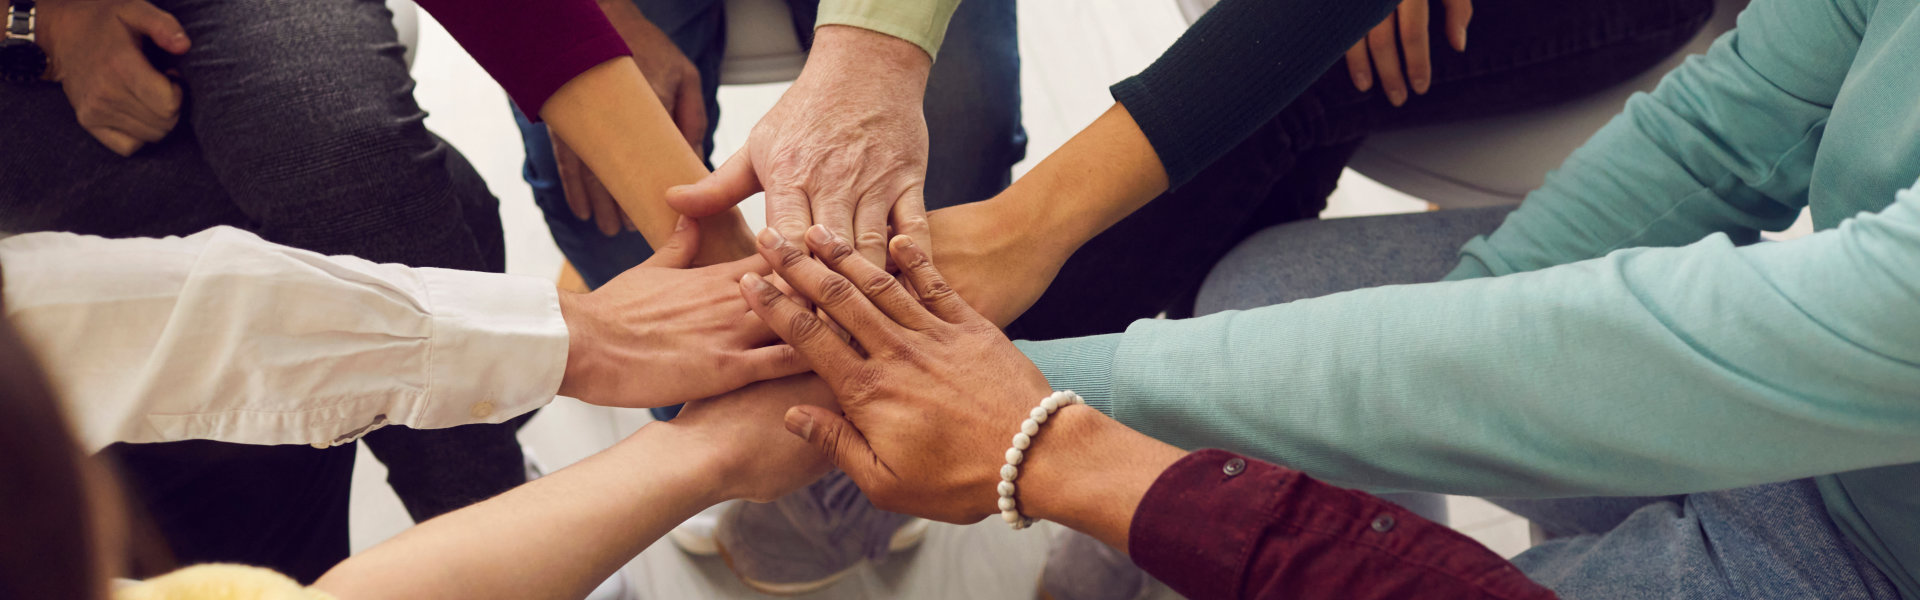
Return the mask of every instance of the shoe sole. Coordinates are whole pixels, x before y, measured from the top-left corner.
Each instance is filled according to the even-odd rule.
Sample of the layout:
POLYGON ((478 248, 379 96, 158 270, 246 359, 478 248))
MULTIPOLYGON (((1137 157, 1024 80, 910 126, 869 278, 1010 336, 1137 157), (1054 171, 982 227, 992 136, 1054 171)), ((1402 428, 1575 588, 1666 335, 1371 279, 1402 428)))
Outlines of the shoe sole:
MULTIPOLYGON (((760 581, 742 574, 734 565, 724 546, 715 538, 707 538, 702 542, 693 536, 687 535, 696 546, 713 548, 712 553, 717 554, 742 583, 763 594, 778 596, 793 596, 811 593, 833 585, 867 561, 858 561, 847 568, 823 578, 811 581, 781 583, 760 581)), ((931 522, 925 519, 915 518, 895 531, 887 546, 890 552, 897 552, 909 549, 921 543, 930 529, 931 522)), ((696 553, 683 544, 682 549, 690 553, 696 553)), ((677 537, 674 542, 679 545, 680 541, 677 537)))

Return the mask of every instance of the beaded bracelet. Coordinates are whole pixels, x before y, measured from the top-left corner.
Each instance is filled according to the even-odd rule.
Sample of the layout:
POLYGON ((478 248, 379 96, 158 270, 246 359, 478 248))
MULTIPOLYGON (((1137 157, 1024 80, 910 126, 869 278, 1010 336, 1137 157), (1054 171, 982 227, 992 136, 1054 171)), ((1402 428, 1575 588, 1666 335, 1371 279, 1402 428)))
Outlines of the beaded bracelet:
POLYGON ((1001 469, 1001 481, 997 484, 998 506, 1005 521, 1016 531, 1032 526, 1036 521, 1020 513, 1015 497, 1016 487, 1014 482, 1019 474, 1019 464, 1024 461, 1025 452, 1039 432, 1040 428, 1056 411, 1067 406, 1085 403, 1083 399, 1072 390, 1055 392, 1045 398, 1029 413, 1029 417, 1021 423, 1019 432, 1014 435, 1011 448, 1005 453, 1006 463, 1001 469))

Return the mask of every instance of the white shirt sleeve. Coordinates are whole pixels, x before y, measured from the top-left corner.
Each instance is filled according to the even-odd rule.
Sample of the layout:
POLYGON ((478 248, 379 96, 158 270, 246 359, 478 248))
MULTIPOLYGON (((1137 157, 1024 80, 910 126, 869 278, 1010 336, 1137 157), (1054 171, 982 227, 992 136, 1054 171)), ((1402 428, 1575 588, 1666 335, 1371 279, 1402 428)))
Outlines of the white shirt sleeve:
POLYGON ((90 452, 114 442, 157 442, 198 439, 257 444, 339 445, 387 424, 424 428, 500 422, 548 403, 558 388, 565 368, 568 335, 553 283, 532 278, 384 264, 287 248, 234 228, 218 227, 185 238, 110 239, 61 233, 35 233, 0 240, 6 316, 34 350, 90 452))

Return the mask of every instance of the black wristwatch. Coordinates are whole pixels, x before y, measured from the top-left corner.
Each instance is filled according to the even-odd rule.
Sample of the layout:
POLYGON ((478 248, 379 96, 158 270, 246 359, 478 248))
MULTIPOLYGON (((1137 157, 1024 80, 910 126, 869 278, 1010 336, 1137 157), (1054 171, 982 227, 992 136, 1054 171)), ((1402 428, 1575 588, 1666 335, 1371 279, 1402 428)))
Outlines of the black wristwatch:
POLYGON ((16 84, 38 81, 46 71, 48 65, 47 56, 35 41, 34 30, 35 0, 11 0, 6 15, 4 39, 0 39, 0 80, 16 84))

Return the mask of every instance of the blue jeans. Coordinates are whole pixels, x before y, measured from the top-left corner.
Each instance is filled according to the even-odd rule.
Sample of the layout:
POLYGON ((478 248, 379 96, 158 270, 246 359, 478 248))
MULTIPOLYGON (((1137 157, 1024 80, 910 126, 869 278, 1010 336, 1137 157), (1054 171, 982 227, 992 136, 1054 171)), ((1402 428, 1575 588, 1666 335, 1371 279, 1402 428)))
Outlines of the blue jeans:
MULTIPOLYGON (((929 78, 924 109, 931 142, 926 190, 929 209, 987 199, 1009 185, 1012 165, 1025 157, 1026 136, 1020 124, 1019 64, 1015 8, 1013 0, 971 0, 960 5, 929 78)), ((565 202, 545 125, 531 123, 517 110, 513 113, 521 129, 527 157, 523 173, 560 249, 590 287, 597 287, 652 255, 651 248, 638 232, 623 232, 611 237, 600 234, 591 221, 575 219, 565 202)), ((712 137, 720 114, 716 93, 725 43, 724 1, 720 0, 633 0, 643 13, 667 34, 699 70, 707 104, 709 125, 702 157, 710 159, 712 137)), ((809 46, 817 0, 792 0, 796 31, 809 46)))
MULTIPOLYGON (((1730 490, 1650 498, 1489 499, 1536 523, 1549 534, 1549 540, 1515 557, 1513 562, 1531 577, 1566 598, 1687 598, 1722 599, 1797 598, 1899 600, 1890 580, 1836 529, 1811 478, 1730 490)), ((1493 208, 1321 221, 1301 221, 1263 229, 1232 249, 1206 277, 1194 304, 1198 314, 1268 305, 1366 287, 1435 281, 1456 265, 1458 248, 1469 238, 1493 231, 1510 209, 1493 208)))

